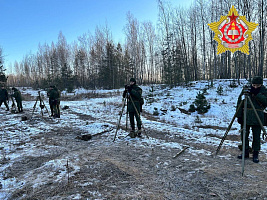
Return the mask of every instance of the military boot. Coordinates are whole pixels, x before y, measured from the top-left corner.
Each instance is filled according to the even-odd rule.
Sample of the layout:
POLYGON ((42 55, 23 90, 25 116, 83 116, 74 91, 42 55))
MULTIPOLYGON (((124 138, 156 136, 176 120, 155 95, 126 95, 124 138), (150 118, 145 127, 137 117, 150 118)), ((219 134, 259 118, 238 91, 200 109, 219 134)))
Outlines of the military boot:
MULTIPOLYGON (((249 149, 245 149, 245 158, 249 158, 249 149)), ((239 156, 236 158, 241 159, 242 159, 242 154, 239 154, 241 155, 237 155, 239 156)))
POLYGON ((136 136, 136 134, 134 130, 130 131, 130 136, 131 138, 135 138, 136 136))
POLYGON ((140 128, 137 133, 137 137, 141 137, 140 138, 142 137, 140 128))
POLYGON ((258 163, 259 161, 258 157, 259 151, 253 151, 253 161, 254 163, 258 163))

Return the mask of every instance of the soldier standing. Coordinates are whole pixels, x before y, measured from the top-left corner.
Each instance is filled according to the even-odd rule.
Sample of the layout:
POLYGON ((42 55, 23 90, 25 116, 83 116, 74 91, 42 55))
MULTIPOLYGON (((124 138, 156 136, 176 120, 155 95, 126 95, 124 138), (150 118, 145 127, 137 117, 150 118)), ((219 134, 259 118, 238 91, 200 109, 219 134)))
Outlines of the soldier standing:
POLYGON ((55 117, 56 118, 60 118, 60 91, 54 86, 50 86, 50 88, 47 94, 49 98, 49 103, 51 111, 51 116, 55 117))
POLYGON ((136 118, 138 130, 137 135, 139 137, 141 137, 141 125, 140 112, 141 106, 140 104, 142 96, 142 89, 137 85, 136 84, 136 80, 135 78, 131 78, 130 81, 130 85, 126 85, 125 88, 125 90, 123 94, 123 98, 125 98, 127 94, 129 95, 128 98, 127 110, 129 113, 131 129, 132 129, 130 133, 130 137, 136 137, 135 128, 135 124, 134 117, 136 118))
MULTIPOLYGON (((262 123, 264 119, 264 115, 263 111, 267 106, 267 91, 265 87, 263 85, 263 81, 262 77, 258 76, 256 76, 252 79, 252 83, 249 87, 247 92, 243 90, 239 96, 237 103, 238 106, 241 102, 242 95, 245 93, 250 97, 253 104, 262 123)), ((245 147, 245 158, 249 158, 249 131, 250 127, 252 129, 253 137, 252 147, 253 151, 253 160, 254 164, 259 162, 258 156, 260 149, 260 144, 261 127, 260 125, 249 101, 248 102, 247 106, 246 125, 245 147)), ((237 114, 238 120, 242 127, 243 123, 243 111, 241 108, 237 114)), ((243 143, 243 130, 241 133, 241 140, 243 143)), ((242 154, 237 157, 242 160, 242 154)))
POLYGON ((0 108, 3 102, 7 109, 5 110, 8 111, 9 111, 9 107, 7 102, 8 98, 8 93, 6 89, 5 89, 3 85, 2 84, 0 91, 0 108))
POLYGON ((12 89, 14 93, 11 95, 11 96, 15 98, 17 104, 18 112, 23 112, 22 105, 22 98, 21 93, 17 88, 13 87, 12 89))

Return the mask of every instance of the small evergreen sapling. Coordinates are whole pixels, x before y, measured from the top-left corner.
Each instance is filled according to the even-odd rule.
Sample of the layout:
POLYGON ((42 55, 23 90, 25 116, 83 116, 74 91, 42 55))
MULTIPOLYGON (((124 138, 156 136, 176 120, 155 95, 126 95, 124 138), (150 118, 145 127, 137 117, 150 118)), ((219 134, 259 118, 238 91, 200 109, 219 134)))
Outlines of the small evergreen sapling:
POLYGON ((219 85, 216 92, 217 92, 218 95, 222 95, 223 93, 223 87, 220 85, 219 85))
POLYGON ((0 61, 0 82, 2 83, 6 83, 7 82, 7 78, 4 72, 5 72, 6 69, 4 69, 1 59, 0 61))
POLYGON ((201 119, 200 118, 198 114, 195 119, 195 123, 202 123, 201 119))
POLYGON ((154 87, 155 86, 151 86, 151 89, 149 89, 150 94, 149 92, 148 96, 150 97, 153 97, 154 95, 154 90, 155 92, 154 87))
POLYGON ((204 93, 200 93, 200 91, 197 95, 195 100, 193 104, 190 105, 190 107, 189 111, 194 112, 195 109, 199 114, 203 114, 207 112, 208 112, 209 108, 210 110, 210 105, 207 101, 205 96, 204 93))

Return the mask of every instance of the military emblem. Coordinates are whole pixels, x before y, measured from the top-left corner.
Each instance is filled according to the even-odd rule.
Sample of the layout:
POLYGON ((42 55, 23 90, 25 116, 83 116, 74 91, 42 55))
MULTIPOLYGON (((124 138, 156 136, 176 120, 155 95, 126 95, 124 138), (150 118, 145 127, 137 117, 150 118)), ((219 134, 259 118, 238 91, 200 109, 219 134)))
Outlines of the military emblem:
POLYGON ((251 34, 259 24, 255 24, 257 23, 247 21, 245 16, 239 16, 238 13, 234 7, 233 5, 227 16, 221 16, 220 20, 218 22, 214 22, 207 25, 215 32, 214 40, 218 41, 217 54, 220 54, 228 50, 232 52, 233 53, 236 51, 240 51, 246 54, 249 54, 249 48, 248 44, 251 39, 252 41, 252 37, 251 34))

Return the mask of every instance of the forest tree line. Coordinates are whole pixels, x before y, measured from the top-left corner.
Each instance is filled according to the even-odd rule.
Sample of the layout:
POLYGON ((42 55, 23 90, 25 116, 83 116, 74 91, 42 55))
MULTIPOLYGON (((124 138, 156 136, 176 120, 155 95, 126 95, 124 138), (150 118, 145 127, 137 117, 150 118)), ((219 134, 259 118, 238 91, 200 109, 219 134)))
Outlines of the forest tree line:
MULTIPOLYGON (((265 31, 267 24, 267 4, 265 0, 195 0, 191 7, 187 9, 173 5, 169 1, 157 0, 158 6, 158 20, 156 26, 150 21, 140 22, 129 12, 126 17, 127 22, 124 28, 125 38, 125 43, 115 43, 108 25, 95 27, 94 34, 85 33, 74 42, 69 45, 63 33, 59 31, 58 40, 49 44, 39 44, 36 54, 26 54, 23 59, 12 64, 12 73, 8 75, 7 85, 18 86, 30 86, 36 88, 45 88, 52 84, 56 85, 61 89, 66 89, 70 91, 74 88, 81 87, 93 89, 100 88, 108 89, 119 88, 128 82, 131 77, 135 77, 139 84, 162 83, 172 85, 176 85, 195 80, 232 79, 249 78, 255 75, 267 77, 266 54, 266 35, 265 31), (250 55, 247 55, 238 51, 233 54, 228 51, 217 56, 217 43, 213 38, 215 33, 208 27, 208 23, 219 21, 220 17, 227 15, 233 4, 240 16, 245 16, 248 21, 258 23, 258 27, 252 34, 253 40, 249 42, 250 55)), ((0 61, 4 61, 1 50, 0 61)))

